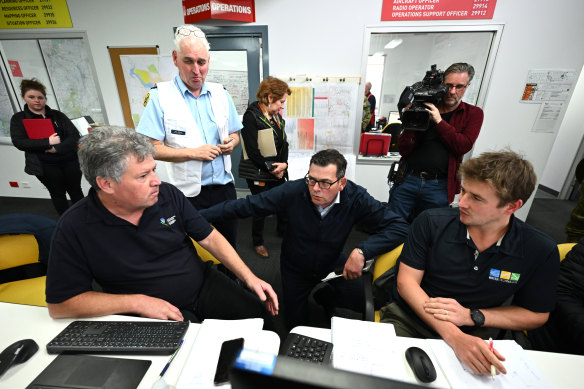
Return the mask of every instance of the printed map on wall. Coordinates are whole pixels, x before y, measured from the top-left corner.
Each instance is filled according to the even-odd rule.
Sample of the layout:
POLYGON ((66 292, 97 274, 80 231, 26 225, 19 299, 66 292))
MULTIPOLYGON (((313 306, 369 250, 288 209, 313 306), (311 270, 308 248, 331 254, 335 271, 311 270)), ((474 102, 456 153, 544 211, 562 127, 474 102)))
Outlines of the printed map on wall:
MULTIPOLYGON (((140 120, 144 107, 145 97, 156 83, 163 81, 169 81, 173 79, 177 72, 170 55, 161 56, 155 55, 121 55, 120 59, 122 66, 124 79, 127 89, 132 119, 136 128, 140 120)), ((247 108, 249 94, 248 89, 247 71, 213 70, 211 67, 207 76, 206 81, 221 83, 227 90, 231 96, 238 112, 241 116, 247 108)))
POLYGON ((144 101, 151 88, 159 82, 172 80, 177 73, 176 67, 174 65, 171 56, 143 55, 121 55, 120 59, 122 66, 124 78, 127 89, 132 119, 135 127, 137 127, 144 109, 144 101))
MULTIPOLYGON (((10 137, 10 133, 9 128, 10 124, 10 120, 14 113, 8 94, 6 87, 4 82, 0 82, 0 138, 10 137)), ((9 138, 7 141, 10 142, 9 138)))
POLYGON ((39 41, 43 55, 60 110, 72 119, 88 115, 92 117, 95 122, 105 122, 96 86, 91 69, 92 63, 85 45, 82 39, 53 39, 39 41))

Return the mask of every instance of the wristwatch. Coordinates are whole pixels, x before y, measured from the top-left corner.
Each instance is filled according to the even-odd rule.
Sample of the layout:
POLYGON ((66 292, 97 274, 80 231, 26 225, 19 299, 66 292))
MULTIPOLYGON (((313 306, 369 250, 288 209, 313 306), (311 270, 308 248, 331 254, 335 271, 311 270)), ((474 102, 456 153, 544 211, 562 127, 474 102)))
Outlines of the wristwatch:
POLYGON ((365 256, 363 250, 359 248, 356 248, 359 254, 360 254, 364 256, 365 256))
POLYGON ((485 317, 483 313, 478 309, 472 309, 470 312, 471 319, 474 323, 475 324, 475 328, 479 328, 483 326, 485 321, 485 317))

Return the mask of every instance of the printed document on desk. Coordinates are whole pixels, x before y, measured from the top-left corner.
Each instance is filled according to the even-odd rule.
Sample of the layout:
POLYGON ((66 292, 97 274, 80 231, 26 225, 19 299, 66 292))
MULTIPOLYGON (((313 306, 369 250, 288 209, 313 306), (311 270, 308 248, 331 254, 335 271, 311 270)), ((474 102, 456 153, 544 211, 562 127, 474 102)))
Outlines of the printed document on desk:
MULTIPOLYGON (((263 324, 263 318, 232 320, 222 320, 208 319, 204 320, 194 341, 176 385, 176 389, 207 388, 214 388, 213 380, 222 343, 227 340, 244 337, 244 348, 259 351, 277 354, 280 341, 278 336, 273 332, 262 330, 263 324)), ((229 388, 229 385, 222 385, 222 389, 229 388)))
POLYGON ((480 376, 473 374, 471 370, 458 359, 451 347, 442 340, 438 339, 430 339, 425 340, 430 346, 435 356, 440 362, 440 366, 442 370, 446 375, 450 384, 453 389, 510 388, 516 389, 531 388, 554 388, 554 386, 544 377, 524 350, 514 340, 499 340, 494 341, 495 349, 507 359, 503 363, 507 371, 507 375, 498 374, 493 381, 492 376, 480 376))
POLYGON ((424 339, 404 338, 396 336, 393 324, 370 322, 333 317, 331 326, 333 347, 333 367, 344 370, 412 383, 418 383, 405 358, 405 351, 408 347, 415 346, 424 349, 430 357, 436 368, 438 376, 436 380, 426 386, 438 388, 449 388, 449 384, 444 375, 440 372, 437 359, 433 357, 429 346, 424 339))

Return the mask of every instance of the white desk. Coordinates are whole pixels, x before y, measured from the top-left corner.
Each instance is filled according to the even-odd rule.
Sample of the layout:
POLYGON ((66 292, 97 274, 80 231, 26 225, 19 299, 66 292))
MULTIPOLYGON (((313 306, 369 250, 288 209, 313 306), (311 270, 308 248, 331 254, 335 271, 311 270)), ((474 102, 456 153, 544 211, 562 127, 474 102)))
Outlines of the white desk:
MULTIPOLYGON (((0 303, 0 351, 16 341, 29 338, 35 340, 39 346, 39 350, 29 361, 11 368, 0 378, 0 389, 9 389, 24 388, 50 364, 57 355, 47 354, 46 345, 74 319, 51 319, 47 308, 6 303, 0 303)), ((179 353, 164 376, 166 381, 170 385, 175 385, 201 325, 199 324, 191 323, 179 353)), ((169 359, 169 355, 158 356, 146 355, 142 356, 134 355, 118 356, 120 357, 151 360, 152 364, 143 378, 138 388, 143 389, 151 388, 153 383, 157 380, 161 371, 169 359)), ((279 347, 280 339, 274 332, 262 331, 267 338, 271 351, 276 355, 279 347)), ((89 320, 125 321, 152 320, 142 318, 117 315, 94 318, 89 320)), ((109 357, 117 357, 112 354, 105 354, 109 357)))
MULTIPOLYGON (((584 356, 556 353, 542 352, 526 350, 526 352, 536 365, 544 376, 558 389, 572 389, 581 387, 584 376, 582 372, 584 368, 584 356)), ((331 342, 331 330, 328 329, 300 326, 292 329, 292 332, 316 338, 325 341, 331 342)))

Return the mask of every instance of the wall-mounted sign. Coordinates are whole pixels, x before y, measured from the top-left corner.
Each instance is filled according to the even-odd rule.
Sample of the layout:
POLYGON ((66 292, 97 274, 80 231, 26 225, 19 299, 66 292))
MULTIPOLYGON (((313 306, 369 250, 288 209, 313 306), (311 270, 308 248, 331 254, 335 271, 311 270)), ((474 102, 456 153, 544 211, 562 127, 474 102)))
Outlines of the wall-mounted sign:
POLYGON ((214 19, 229 20, 245 22, 255 22, 255 5, 254 0, 182 0, 184 20, 185 23, 193 23, 209 19, 214 19))
POLYGON ((421 20, 448 20, 471 19, 492 19, 496 3, 496 0, 383 0, 381 21, 398 21, 421 20))
POLYGON ((35 28, 69 28, 73 27, 66 0, 0 0, 0 29, 35 28))

